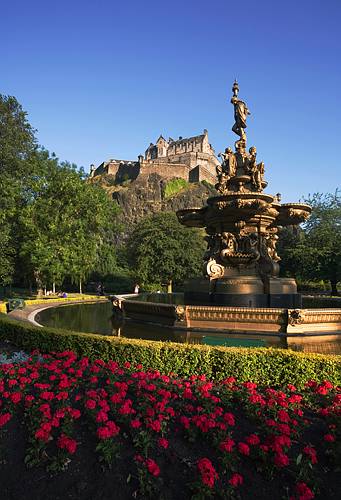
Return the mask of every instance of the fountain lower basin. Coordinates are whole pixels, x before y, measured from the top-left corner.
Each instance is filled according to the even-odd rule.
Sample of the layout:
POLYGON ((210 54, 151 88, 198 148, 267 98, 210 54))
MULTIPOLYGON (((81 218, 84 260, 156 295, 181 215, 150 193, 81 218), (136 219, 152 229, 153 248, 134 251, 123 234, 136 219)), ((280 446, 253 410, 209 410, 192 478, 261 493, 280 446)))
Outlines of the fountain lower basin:
POLYGON ((269 334, 287 337, 295 336, 321 336, 330 335, 341 336, 341 308, 307 309, 309 308, 272 308, 232 307, 205 305, 195 305, 180 303, 182 298, 181 294, 149 294, 147 298, 142 295, 118 295, 113 297, 114 311, 122 313, 125 319, 141 322, 161 325, 178 330, 213 331, 235 334, 269 334))

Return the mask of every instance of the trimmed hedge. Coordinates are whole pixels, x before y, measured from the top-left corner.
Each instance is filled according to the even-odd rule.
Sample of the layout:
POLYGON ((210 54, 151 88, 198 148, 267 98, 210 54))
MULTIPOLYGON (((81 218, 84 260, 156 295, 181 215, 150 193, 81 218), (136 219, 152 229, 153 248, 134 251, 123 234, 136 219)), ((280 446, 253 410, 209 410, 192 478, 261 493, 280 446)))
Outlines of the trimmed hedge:
POLYGON ((303 296, 302 298, 303 304, 303 308, 310 308, 314 309, 319 308, 325 309, 326 308, 341 308, 341 297, 319 296, 303 296))
MULTIPOLYGON (((77 294, 79 295, 72 294, 74 295, 63 298, 60 298, 56 296, 41 298, 24 299, 26 306, 44 304, 48 304, 64 302, 74 302, 92 300, 90 301, 97 300, 102 300, 106 297, 95 295, 91 295, 77 294)), ((0 302, 0 313, 6 313, 6 302, 0 302)))
POLYGON ((208 378, 220 380, 233 375, 239 381, 251 380, 257 383, 280 387, 290 383, 300 388, 309 380, 313 379, 317 381, 329 380, 336 385, 341 385, 341 356, 304 353, 281 349, 216 347, 155 341, 148 341, 82 333, 43 327, 41 328, 0 315, 0 340, 8 340, 20 348, 28 350, 38 349, 43 352, 72 350, 80 356, 87 356, 92 359, 100 358, 106 361, 110 359, 122 363, 128 361, 134 364, 141 363, 145 369, 155 369, 165 374, 174 373, 186 377, 192 374, 205 374, 208 378))

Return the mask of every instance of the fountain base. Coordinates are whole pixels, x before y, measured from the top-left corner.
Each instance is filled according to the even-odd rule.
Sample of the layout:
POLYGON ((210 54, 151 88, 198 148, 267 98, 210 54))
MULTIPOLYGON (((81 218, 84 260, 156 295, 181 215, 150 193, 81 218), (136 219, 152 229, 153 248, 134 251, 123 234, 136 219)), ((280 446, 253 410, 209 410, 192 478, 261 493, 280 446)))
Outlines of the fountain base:
POLYGON ((243 275, 240 274, 232 276, 225 276, 220 279, 210 280, 207 278, 199 278, 190 280, 185 284, 184 304, 236 307, 253 307, 298 308, 302 307, 302 302, 301 295, 297 293, 297 286, 295 280, 291 278, 267 278, 263 280, 259 277, 250 275, 243 275))

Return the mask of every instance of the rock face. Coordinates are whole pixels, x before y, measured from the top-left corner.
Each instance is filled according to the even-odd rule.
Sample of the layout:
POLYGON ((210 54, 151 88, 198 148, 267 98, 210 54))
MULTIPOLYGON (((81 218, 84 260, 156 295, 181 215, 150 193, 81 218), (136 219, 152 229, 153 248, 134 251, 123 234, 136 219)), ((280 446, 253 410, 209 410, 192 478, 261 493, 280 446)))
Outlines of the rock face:
POLYGON ((120 218, 125 228, 123 233, 128 234, 136 223, 145 216, 162 211, 175 211, 195 206, 195 207, 200 208, 206 204, 207 197, 217 194, 215 188, 207 183, 192 183, 171 197, 165 198, 165 187, 168 180, 155 173, 147 175, 142 175, 137 179, 126 186, 112 192, 113 199, 116 200, 122 211, 120 218))

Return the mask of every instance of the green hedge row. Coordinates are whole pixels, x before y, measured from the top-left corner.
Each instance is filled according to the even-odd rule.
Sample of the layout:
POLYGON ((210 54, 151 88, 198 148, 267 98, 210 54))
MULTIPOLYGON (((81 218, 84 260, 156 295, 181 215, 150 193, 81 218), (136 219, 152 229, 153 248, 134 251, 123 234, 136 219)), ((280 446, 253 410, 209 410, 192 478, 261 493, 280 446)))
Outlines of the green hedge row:
POLYGON ((303 308, 341 308, 341 297, 335 297, 307 296, 303 296, 302 299, 302 304, 303 308))
POLYGON ((172 372, 182 376, 194 374, 206 374, 209 378, 217 380, 232 376, 241 381, 251 380, 258 383, 280 387, 288 383, 301 387, 309 380, 313 379, 319 381, 328 380, 337 385, 341 385, 341 356, 303 353, 280 349, 258 348, 237 348, 215 347, 112 337, 74 332, 50 328, 42 328, 10 319, 4 315, 0 315, 0 340, 8 340, 23 349, 29 350, 38 349, 43 352, 71 350, 82 356, 107 360, 111 359, 121 363, 128 361, 134 364, 141 363, 144 368, 156 369, 165 374, 172 372))

